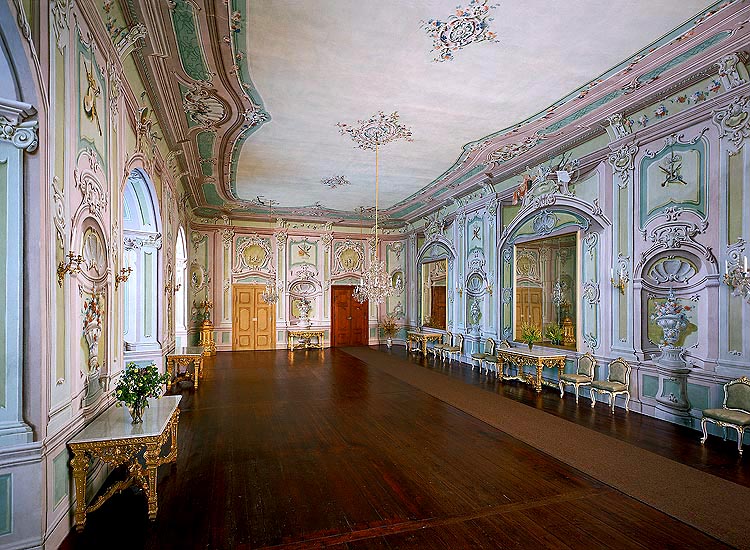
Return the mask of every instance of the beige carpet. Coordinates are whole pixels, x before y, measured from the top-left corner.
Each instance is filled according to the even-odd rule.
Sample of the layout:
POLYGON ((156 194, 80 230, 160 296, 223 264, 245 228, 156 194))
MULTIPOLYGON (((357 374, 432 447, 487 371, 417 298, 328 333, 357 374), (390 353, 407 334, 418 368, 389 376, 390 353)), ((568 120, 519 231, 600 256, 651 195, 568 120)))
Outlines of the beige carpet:
POLYGON ((671 460, 541 411, 413 364, 403 359, 369 348, 346 348, 342 350, 370 366, 385 372, 457 408, 650 506, 738 548, 750 548, 750 489, 671 460))

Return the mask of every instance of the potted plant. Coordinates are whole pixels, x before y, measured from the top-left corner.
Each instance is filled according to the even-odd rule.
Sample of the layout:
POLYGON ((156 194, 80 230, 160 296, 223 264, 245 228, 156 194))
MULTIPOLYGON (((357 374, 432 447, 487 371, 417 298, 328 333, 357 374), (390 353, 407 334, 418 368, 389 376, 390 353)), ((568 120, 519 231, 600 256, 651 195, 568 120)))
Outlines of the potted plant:
POLYGON ((391 349, 392 343, 392 338, 396 335, 398 331, 398 327, 396 324, 396 318, 389 314, 379 323, 379 327, 381 332, 386 338, 387 347, 391 349))
POLYGON ((559 324, 553 323, 547 326, 545 334, 546 338, 554 345, 562 345, 564 336, 563 329, 559 324))
POLYGON ((541 330, 537 326, 530 323, 523 323, 521 327, 521 340, 528 344, 529 350, 531 350, 534 343, 541 340, 541 330))
POLYGON ((118 400, 118 406, 127 406, 132 418, 132 424, 138 424, 142 422, 144 409, 148 406, 148 398, 159 398, 162 394, 162 388, 169 380, 169 373, 160 374, 155 364, 140 367, 131 361, 126 366, 125 372, 121 376, 115 389, 115 395, 118 400))

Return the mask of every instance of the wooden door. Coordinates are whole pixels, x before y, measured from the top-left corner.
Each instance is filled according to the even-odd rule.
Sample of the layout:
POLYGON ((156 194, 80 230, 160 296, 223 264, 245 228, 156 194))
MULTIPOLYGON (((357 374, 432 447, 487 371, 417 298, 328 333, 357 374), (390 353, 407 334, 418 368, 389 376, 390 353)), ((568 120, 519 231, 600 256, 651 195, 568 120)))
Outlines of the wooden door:
POLYGON ((260 297, 265 289, 264 285, 242 285, 233 285, 233 350, 266 350, 275 349, 275 304, 266 304, 260 297))
POLYGON ((369 341, 368 328, 368 302, 360 303, 355 300, 352 295, 354 286, 332 286, 332 338, 331 345, 337 347, 348 346, 367 345, 369 341))
POLYGON ((542 330, 542 288, 532 288, 524 287, 518 289, 516 295, 516 338, 520 338, 521 326, 525 323, 530 323, 542 330))
POLYGON ((431 313, 430 311, 431 326, 434 328, 445 330, 446 326, 446 287, 442 286, 433 286, 431 289, 431 313))

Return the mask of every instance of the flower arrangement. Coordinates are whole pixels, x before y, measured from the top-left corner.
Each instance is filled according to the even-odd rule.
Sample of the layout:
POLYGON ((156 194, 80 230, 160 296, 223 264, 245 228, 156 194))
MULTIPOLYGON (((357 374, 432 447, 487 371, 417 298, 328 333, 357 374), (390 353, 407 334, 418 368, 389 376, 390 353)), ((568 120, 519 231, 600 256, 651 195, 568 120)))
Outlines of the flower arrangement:
POLYGON ((388 338, 392 338, 398 333, 398 328, 395 316, 389 314, 379 323, 379 327, 383 335, 388 338))
POLYGON ((553 323, 548 325, 545 332, 545 336, 552 344, 557 345, 562 345, 563 341, 564 335, 562 327, 559 324, 553 323))
POLYGON ((537 326, 530 323, 523 323, 521 327, 521 340, 529 345, 530 349, 536 341, 537 342, 542 338, 541 330, 537 326))
POLYGON ((162 388, 169 380, 169 373, 160 374, 155 364, 140 367, 131 361, 126 366, 125 372, 121 376, 115 389, 115 395, 118 400, 118 406, 124 405, 128 407, 133 418, 133 425, 142 422, 143 411, 148 405, 148 398, 159 398, 162 394, 162 388))
POLYGON ((101 322, 101 318, 102 310, 99 298, 96 294, 90 298, 88 298, 84 301, 82 313, 82 324, 84 329, 87 329, 92 323, 98 326, 101 322))
POLYGON ((684 315, 686 311, 691 311, 691 307, 687 305, 683 305, 677 302, 673 292, 670 291, 670 293, 664 302, 655 304, 654 311, 650 318, 653 320, 668 315, 684 315))

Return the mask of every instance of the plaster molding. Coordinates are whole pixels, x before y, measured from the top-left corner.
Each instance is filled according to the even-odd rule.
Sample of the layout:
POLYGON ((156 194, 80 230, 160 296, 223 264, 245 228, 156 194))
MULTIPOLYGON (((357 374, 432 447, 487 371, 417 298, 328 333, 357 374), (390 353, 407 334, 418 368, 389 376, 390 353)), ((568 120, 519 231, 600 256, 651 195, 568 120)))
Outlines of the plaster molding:
POLYGON ((719 138, 727 140, 738 150, 744 141, 750 137, 750 96, 744 96, 738 95, 725 107, 712 111, 712 119, 719 130, 719 138))
POLYGON ((619 188, 623 189, 627 188, 628 184, 632 183, 634 174, 634 160, 639 148, 633 143, 623 145, 618 149, 609 155, 607 160, 614 170, 614 174, 619 180, 617 183, 619 188))
POLYGON ((9 141, 16 147, 31 153, 37 149, 38 145, 38 121, 25 121, 26 118, 36 114, 36 110, 33 106, 29 104, 8 99, 0 99, 0 139, 9 141))

